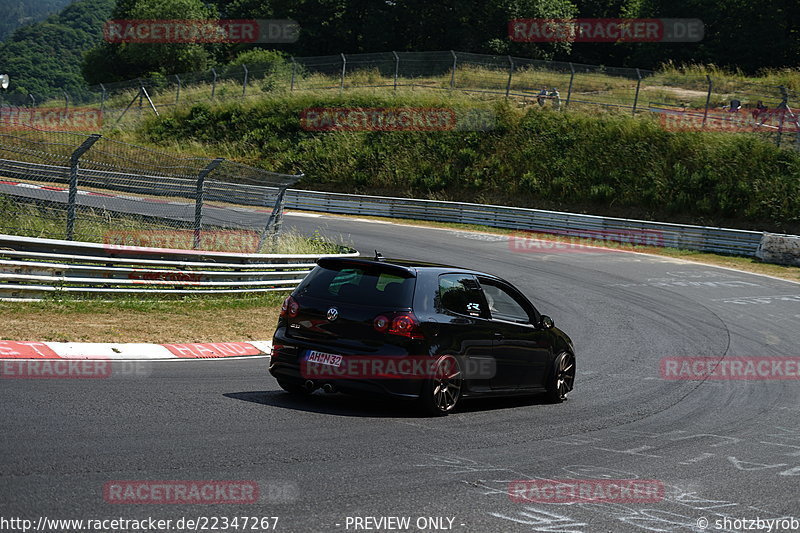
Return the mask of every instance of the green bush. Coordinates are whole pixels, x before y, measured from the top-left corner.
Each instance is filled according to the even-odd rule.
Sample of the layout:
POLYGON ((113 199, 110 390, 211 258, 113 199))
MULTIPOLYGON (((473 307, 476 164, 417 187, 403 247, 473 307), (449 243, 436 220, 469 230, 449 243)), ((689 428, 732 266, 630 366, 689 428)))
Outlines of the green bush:
POLYGON ((251 102, 231 102, 180 109, 173 116, 150 119, 137 134, 139 139, 155 143, 184 143, 211 154, 224 152, 250 163, 284 172, 302 171, 307 175, 301 187, 364 194, 384 194, 482 202, 711 225, 720 225, 796 233, 800 228, 800 154, 790 149, 780 149, 751 134, 664 131, 655 121, 623 116, 563 113, 536 106, 520 108, 505 102, 488 102, 447 94, 390 95, 364 92, 339 95, 277 94, 251 102), (497 125, 492 131, 404 132, 312 132, 301 128, 301 111, 311 107, 390 107, 394 106, 467 108, 478 107, 493 111, 497 125))

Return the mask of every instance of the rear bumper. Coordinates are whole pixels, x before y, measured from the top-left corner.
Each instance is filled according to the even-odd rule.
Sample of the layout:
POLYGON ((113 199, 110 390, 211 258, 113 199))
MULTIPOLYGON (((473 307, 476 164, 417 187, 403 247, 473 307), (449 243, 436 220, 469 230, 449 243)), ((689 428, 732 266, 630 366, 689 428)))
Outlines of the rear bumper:
MULTIPOLYGON (((272 376, 283 381, 301 385, 309 381, 310 376, 304 376, 301 370, 301 357, 310 349, 328 352, 336 352, 346 357, 348 354, 322 346, 286 337, 284 333, 285 329, 279 327, 273 339, 273 348, 269 364, 269 371, 272 376)), ((336 390, 347 393, 376 395, 407 399, 415 399, 419 397, 424 380, 420 379, 368 379, 364 378, 348 379, 322 377, 311 380, 315 388, 330 384, 334 386, 336 390)))

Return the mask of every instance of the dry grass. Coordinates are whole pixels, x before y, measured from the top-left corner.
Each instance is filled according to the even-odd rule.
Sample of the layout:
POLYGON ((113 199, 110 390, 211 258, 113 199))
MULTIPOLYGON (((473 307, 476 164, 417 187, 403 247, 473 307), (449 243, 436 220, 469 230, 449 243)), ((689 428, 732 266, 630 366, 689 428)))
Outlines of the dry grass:
POLYGON ((3 319, 0 323, 0 339, 23 341, 84 342, 136 342, 159 343, 202 342, 232 342, 270 339, 275 329, 279 310, 278 302, 285 294, 258 298, 243 305, 241 300, 236 300, 236 304, 217 302, 121 302, 1 302, 0 309, 3 319))

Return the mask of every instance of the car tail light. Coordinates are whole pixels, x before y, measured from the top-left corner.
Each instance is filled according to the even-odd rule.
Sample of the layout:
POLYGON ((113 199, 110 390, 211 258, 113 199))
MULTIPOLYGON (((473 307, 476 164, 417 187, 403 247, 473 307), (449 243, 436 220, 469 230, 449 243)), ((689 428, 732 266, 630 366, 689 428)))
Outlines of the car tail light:
POLYGON ((420 325, 413 313, 398 313, 388 316, 383 314, 376 316, 373 322, 374 329, 380 333, 387 333, 393 335, 403 336, 412 339, 423 339, 424 335, 422 333, 420 325))
POLYGON ((289 317, 293 318, 297 316, 299 312, 299 305, 296 301, 292 296, 288 296, 283 302, 281 306, 280 315, 282 317, 289 317))

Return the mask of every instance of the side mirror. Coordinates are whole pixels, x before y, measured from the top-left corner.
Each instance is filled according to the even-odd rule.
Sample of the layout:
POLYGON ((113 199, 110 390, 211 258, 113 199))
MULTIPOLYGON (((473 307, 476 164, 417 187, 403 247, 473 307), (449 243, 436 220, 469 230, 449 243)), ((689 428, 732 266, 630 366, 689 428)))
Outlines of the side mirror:
POLYGON ((540 322, 540 327, 543 329, 550 329, 554 327, 554 324, 553 319, 546 315, 541 315, 540 322))

